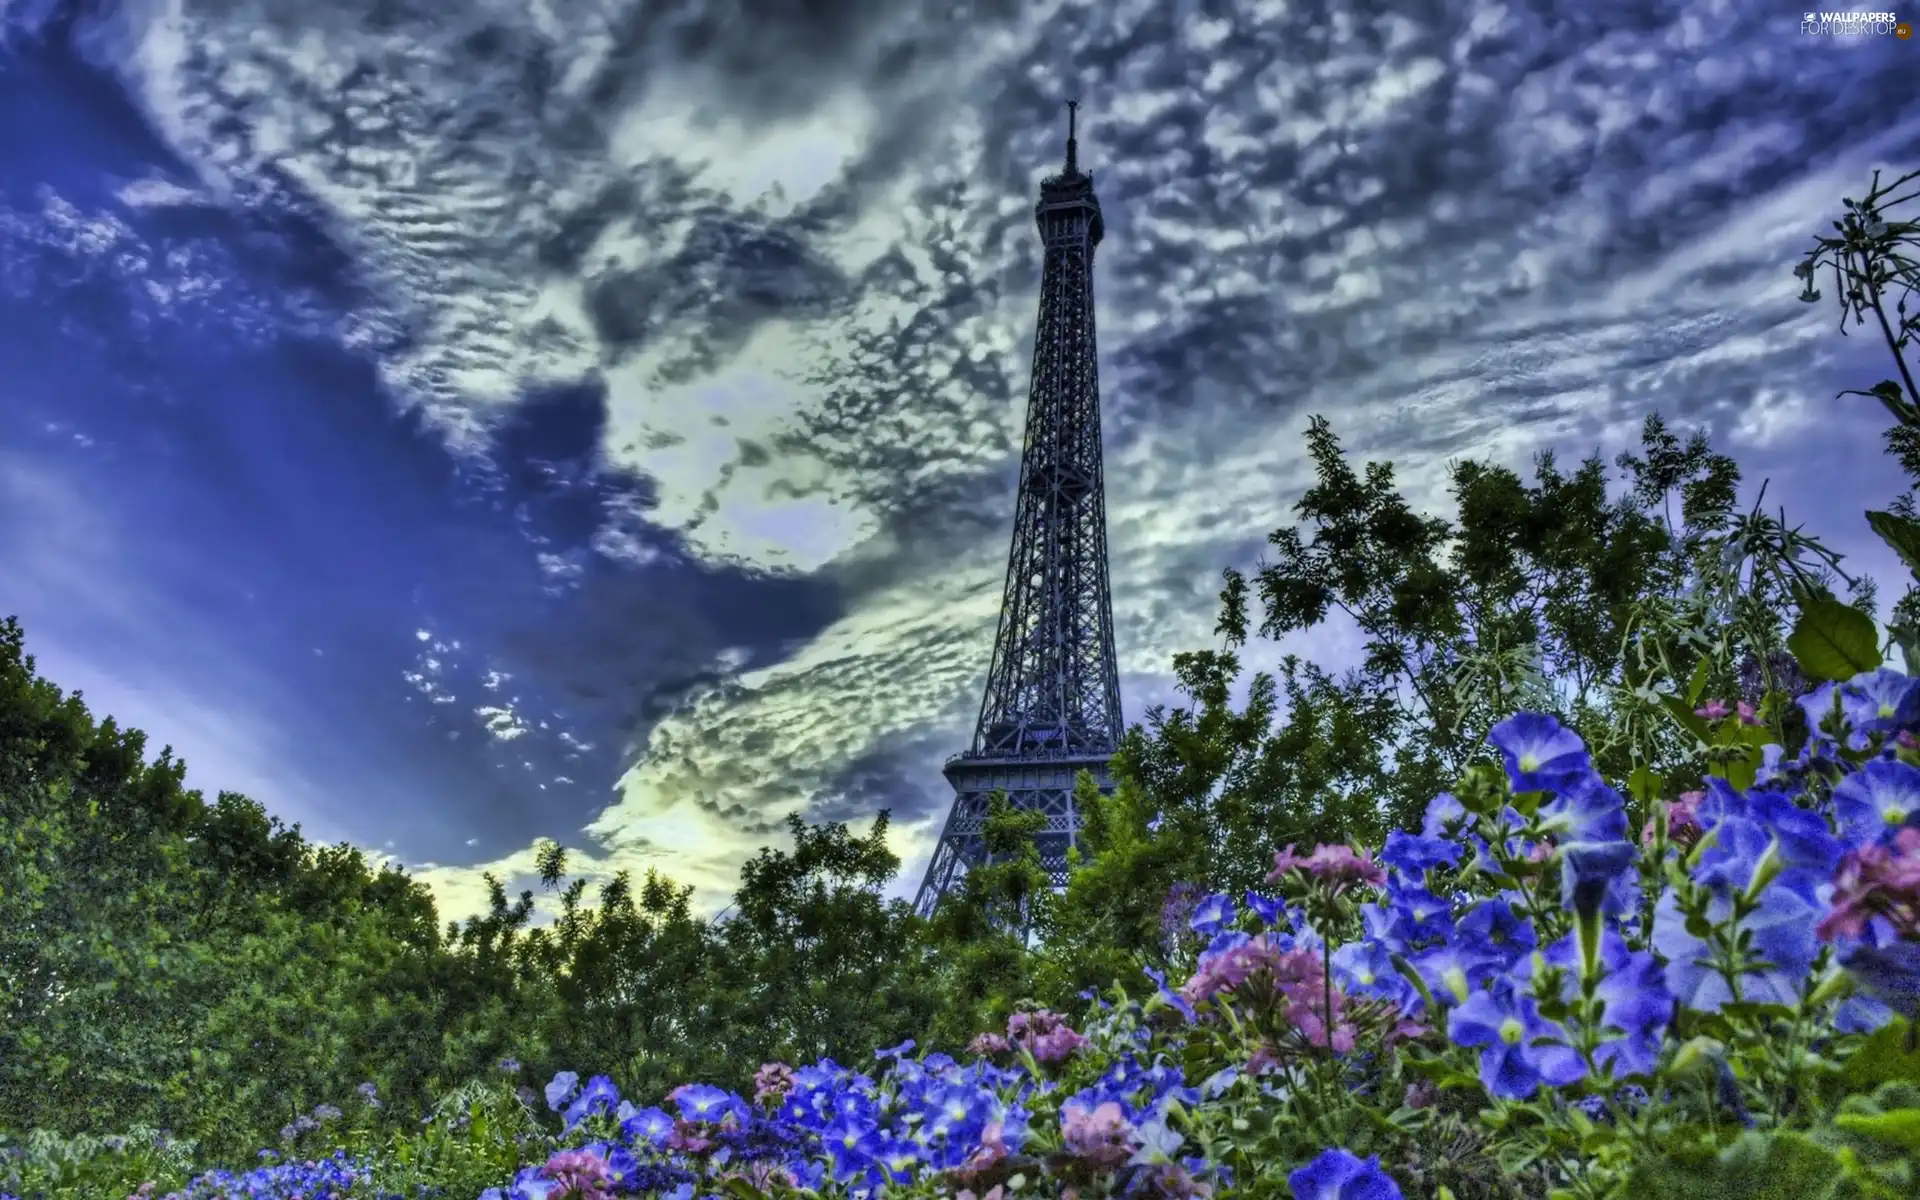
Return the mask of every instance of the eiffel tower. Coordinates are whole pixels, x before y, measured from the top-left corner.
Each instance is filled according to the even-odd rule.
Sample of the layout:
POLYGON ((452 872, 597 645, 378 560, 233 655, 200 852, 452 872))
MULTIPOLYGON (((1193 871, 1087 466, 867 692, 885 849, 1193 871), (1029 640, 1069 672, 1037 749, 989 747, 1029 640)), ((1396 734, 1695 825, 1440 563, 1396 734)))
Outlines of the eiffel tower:
POLYGON ((943 771, 956 796, 916 899, 916 911, 928 915, 986 855, 981 832, 991 793, 1003 791, 1013 807, 1040 811, 1048 819, 1036 842, 1042 863, 1057 887, 1067 882, 1069 848, 1077 844, 1080 823, 1072 792, 1078 772, 1089 771, 1103 792, 1112 787, 1108 766, 1122 732, 1107 555, 1092 273, 1094 250, 1103 237, 1103 220, 1091 177, 1077 163, 1076 103, 1070 102, 1064 171, 1043 180, 1035 213, 1045 252, 1024 446, 1001 614, 988 677, 971 746, 948 760, 943 771))

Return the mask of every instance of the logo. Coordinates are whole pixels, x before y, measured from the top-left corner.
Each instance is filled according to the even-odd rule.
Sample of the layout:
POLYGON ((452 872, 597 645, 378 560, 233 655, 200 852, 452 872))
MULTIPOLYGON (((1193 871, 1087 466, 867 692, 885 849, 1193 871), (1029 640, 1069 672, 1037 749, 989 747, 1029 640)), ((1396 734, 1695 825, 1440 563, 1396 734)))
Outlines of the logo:
POLYGON ((1801 31, 1806 36, 1854 37, 1891 35, 1902 40, 1911 39, 1912 25, 1900 20, 1896 14, 1889 12, 1804 12, 1801 31))

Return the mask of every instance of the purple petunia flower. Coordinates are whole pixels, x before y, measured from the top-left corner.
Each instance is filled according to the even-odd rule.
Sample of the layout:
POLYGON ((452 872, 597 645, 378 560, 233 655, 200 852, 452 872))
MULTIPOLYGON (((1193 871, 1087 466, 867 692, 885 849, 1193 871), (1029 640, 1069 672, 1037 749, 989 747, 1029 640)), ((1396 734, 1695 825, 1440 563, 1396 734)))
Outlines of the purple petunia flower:
POLYGON ((1458 866, 1461 855, 1460 845, 1451 839, 1412 834, 1397 830, 1388 834, 1380 858, 1381 862, 1415 881, 1433 868, 1458 866))
POLYGON ((1879 945, 1865 944, 1852 948, 1842 956, 1841 963, 1868 997, 1911 1019, 1920 1019, 1920 943, 1900 939, 1879 945))
POLYGON ((1888 733, 1920 723, 1920 680, 1883 667, 1854 677, 1839 688, 1841 706, 1852 731, 1859 734, 1888 733))
POLYGON ((1911 815, 1920 811, 1920 769, 1895 760, 1874 759, 1840 782, 1833 790, 1832 804, 1835 821, 1842 840, 1850 850, 1877 842, 1889 828, 1900 825, 1911 815))
MULTIPOLYGON (((1821 946, 1814 930, 1821 911, 1814 901, 1797 889, 1776 884, 1761 892, 1758 909, 1741 921, 1736 932, 1744 933, 1760 963, 1739 977, 1741 999, 1751 1002, 1794 1005, 1821 946)), ((1710 945, 1686 929, 1686 919, 1673 892, 1662 895, 1655 909, 1652 946, 1668 963, 1665 982, 1680 1004, 1695 1011, 1716 1012, 1733 997, 1726 980, 1713 964, 1710 945)), ((1733 905, 1732 896, 1719 890, 1710 901, 1706 915, 1711 925, 1729 924, 1733 905)))
POLYGON ((1325 1151, 1311 1162, 1289 1174, 1288 1184, 1295 1200, 1403 1200, 1402 1193, 1391 1177, 1381 1168, 1377 1154, 1362 1160, 1345 1149, 1333 1148, 1325 1151))
POLYGON ((1190 929, 1204 937, 1213 938, 1234 921, 1236 914, 1232 898, 1222 893, 1215 893, 1206 896, 1198 902, 1188 923, 1190 929))
POLYGON ((1388 948, 1369 938, 1343 943, 1331 956, 1336 983, 1350 995, 1390 1001, 1409 1014, 1417 1013, 1422 1004, 1418 993, 1393 965, 1388 948))
POLYGON ((1537 936, 1532 926, 1515 912, 1507 900, 1498 897, 1479 901, 1460 918, 1456 936, 1459 941, 1478 948, 1497 963, 1500 969, 1506 969, 1537 946, 1537 936))
POLYGON ((1635 857, 1634 847, 1628 842, 1615 840, 1600 842, 1571 842, 1560 848, 1563 904, 1585 918, 1604 911, 1618 916, 1631 909, 1637 892, 1626 875, 1635 857))
POLYGON ((1586 747, 1577 734, 1548 714, 1520 713, 1496 725, 1489 733, 1487 741, 1501 753, 1511 786, 1515 792, 1544 791, 1556 792, 1584 780, 1591 772, 1591 762, 1586 747))
MULTIPOLYGON (((1600 1022, 1608 1037, 1595 1051, 1596 1062, 1617 1077, 1651 1072, 1657 1062, 1661 1039, 1674 1011, 1674 996, 1667 990, 1662 969, 1652 954, 1631 951, 1618 933, 1609 929, 1601 935, 1598 958, 1601 971, 1595 994, 1602 1004, 1600 1022)), ((1547 965, 1563 969, 1561 998, 1571 1004, 1580 994, 1581 955, 1577 934, 1568 934, 1548 948, 1542 956, 1547 965)))
POLYGON ((1627 835, 1627 823, 1623 798, 1595 774, 1588 772, 1566 782, 1554 800, 1543 806, 1539 813, 1543 832, 1559 842, 1603 842, 1624 841, 1627 835))
POLYGON ((1480 1075, 1483 1086, 1495 1098, 1526 1099, 1541 1086, 1559 1087, 1579 1080, 1586 1072, 1577 1053, 1569 1046, 1565 1028, 1540 1016, 1536 1001, 1503 979, 1488 990, 1477 991, 1448 1015, 1448 1037, 1457 1045, 1480 1048, 1480 1075))
POLYGON ((1467 813, 1460 801, 1450 793, 1443 792, 1435 795, 1430 801, 1424 815, 1421 831, 1421 837, 1443 839, 1451 836, 1450 829, 1456 829, 1467 820, 1467 813))
POLYGON ((1271 927, 1278 927, 1284 923, 1285 905, 1281 900, 1273 899, 1256 892, 1248 891, 1245 895, 1246 903, 1264 925, 1271 927))

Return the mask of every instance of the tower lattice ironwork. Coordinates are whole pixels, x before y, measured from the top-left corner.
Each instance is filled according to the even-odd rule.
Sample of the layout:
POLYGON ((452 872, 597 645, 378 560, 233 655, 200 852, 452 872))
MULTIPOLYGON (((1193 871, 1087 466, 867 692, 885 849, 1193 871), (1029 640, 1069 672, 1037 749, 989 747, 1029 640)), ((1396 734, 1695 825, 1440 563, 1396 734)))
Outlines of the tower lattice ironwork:
POLYGON ((1077 845, 1080 821, 1073 794, 1078 772, 1088 771, 1104 792, 1111 787, 1109 764, 1122 732, 1107 553, 1092 268, 1104 225, 1091 174, 1078 169, 1075 103, 1069 103, 1065 168, 1042 182, 1035 214, 1045 252, 1025 437, 1001 615, 972 745, 946 762, 943 773, 957 793, 915 903, 920 913, 930 913, 986 855, 981 831, 992 792, 1004 792, 1012 806, 1046 814, 1037 842, 1040 858, 1057 887, 1066 883, 1069 848, 1077 845))

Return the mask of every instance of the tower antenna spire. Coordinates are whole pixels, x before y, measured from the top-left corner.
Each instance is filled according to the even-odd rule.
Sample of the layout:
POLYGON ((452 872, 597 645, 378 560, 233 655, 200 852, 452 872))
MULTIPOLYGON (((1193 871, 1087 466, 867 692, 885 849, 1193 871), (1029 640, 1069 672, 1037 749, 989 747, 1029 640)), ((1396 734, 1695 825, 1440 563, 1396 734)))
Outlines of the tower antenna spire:
POLYGON ((1076 121, 1078 100, 1068 100, 1067 104, 1069 119, 1069 127, 1066 152, 1066 174, 1072 175, 1077 173, 1077 148, 1076 121))

